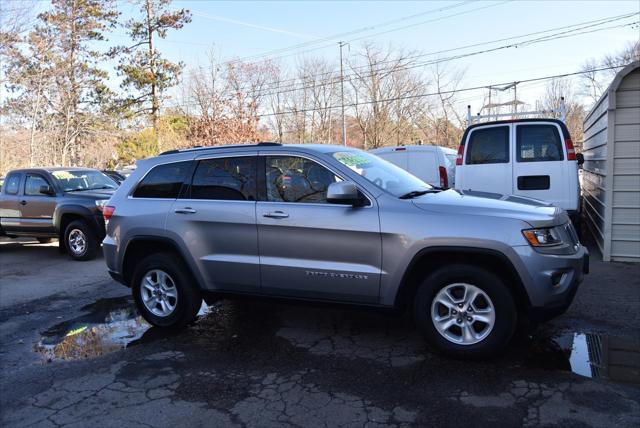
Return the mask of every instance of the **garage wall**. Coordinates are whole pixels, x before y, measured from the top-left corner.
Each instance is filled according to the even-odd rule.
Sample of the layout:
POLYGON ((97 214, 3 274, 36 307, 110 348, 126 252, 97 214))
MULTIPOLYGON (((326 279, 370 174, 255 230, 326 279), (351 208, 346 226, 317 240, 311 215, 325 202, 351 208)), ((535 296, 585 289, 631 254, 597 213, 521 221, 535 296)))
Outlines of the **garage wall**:
POLYGON ((605 217, 607 198, 607 145, 609 122, 609 97, 605 94, 594 107, 584 121, 584 132, 583 153, 585 160, 582 175, 582 192, 584 216, 595 240, 602 254, 604 254, 606 222, 605 217))
POLYGON ((640 261, 640 68, 636 68, 622 79, 616 92, 613 140, 614 144, 613 161, 613 187, 610 255, 612 260, 623 260, 640 261))
POLYGON ((583 147, 584 162, 582 176, 583 211, 588 226, 605 260, 632 261, 640 261, 640 65, 637 61, 620 71, 608 89, 586 117, 584 123, 585 140, 583 147))

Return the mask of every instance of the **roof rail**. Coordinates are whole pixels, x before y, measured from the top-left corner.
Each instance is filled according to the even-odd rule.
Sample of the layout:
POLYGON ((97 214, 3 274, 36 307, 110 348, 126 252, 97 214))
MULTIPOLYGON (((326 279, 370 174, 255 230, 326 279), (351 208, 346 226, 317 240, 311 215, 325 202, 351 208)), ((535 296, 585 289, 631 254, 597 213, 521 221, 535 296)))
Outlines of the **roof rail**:
POLYGON ((519 112, 495 114, 482 115, 478 112, 474 117, 471 113, 471 106, 467 105, 467 126, 470 126, 475 123, 479 123, 484 119, 488 119, 488 121, 495 120, 508 117, 513 119, 534 116, 550 116, 555 114, 559 114, 561 122, 566 122, 566 113, 564 96, 560 98, 560 107, 557 109, 543 110, 523 112, 519 112))
POLYGON ((160 156, 173 154, 180 153, 190 152, 199 150, 212 149, 221 149, 233 147, 235 148, 242 147, 249 147, 272 146, 279 146, 282 144, 275 142, 258 142, 260 143, 250 144, 224 145, 220 146, 195 146, 190 148, 184 149, 174 149, 170 150, 160 153, 160 156))

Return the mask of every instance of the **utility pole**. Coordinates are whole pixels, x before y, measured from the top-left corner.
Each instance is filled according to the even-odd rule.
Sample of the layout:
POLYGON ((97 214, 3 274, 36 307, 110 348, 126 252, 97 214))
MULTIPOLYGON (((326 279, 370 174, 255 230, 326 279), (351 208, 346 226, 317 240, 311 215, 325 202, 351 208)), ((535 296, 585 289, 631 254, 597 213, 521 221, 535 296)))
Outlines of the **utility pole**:
POLYGON ((345 108, 344 93, 344 83, 343 60, 343 47, 348 43, 340 41, 339 43, 340 53, 340 71, 341 93, 341 97, 342 129, 342 137, 343 145, 347 147, 346 130, 345 108))

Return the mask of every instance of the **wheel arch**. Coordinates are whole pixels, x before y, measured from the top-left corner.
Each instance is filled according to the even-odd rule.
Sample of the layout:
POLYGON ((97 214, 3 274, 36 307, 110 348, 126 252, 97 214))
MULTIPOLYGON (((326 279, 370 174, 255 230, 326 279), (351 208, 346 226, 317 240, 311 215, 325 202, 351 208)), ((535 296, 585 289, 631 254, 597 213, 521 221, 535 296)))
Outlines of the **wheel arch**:
POLYGON ((504 275, 519 311, 526 312, 531 304, 522 280, 511 260, 503 253, 497 250, 477 247, 439 246, 424 248, 416 253, 409 264, 402 278, 399 289, 393 305, 398 308, 405 308, 408 303, 412 302, 418 288, 424 278, 441 267, 448 264, 464 264, 476 266, 504 275))
POLYGON ((158 236, 146 236, 137 236, 129 240, 124 251, 121 264, 122 268, 122 282, 129 287, 131 286, 131 281, 136 264, 134 262, 151 254, 166 252, 175 254, 189 270, 189 273, 194 279, 200 290, 202 290, 202 280, 198 277, 197 272, 189 258, 185 257, 184 253, 176 242, 170 238, 158 236))

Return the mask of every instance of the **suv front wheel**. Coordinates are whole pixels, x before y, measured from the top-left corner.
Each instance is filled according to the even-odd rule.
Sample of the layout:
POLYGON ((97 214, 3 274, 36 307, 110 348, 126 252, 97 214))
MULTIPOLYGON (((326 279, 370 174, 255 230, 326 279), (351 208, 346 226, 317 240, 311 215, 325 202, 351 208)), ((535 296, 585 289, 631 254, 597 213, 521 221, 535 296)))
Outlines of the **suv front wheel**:
POLYGON ((135 269, 132 279, 132 291, 134 299, 141 314, 149 323, 155 326, 169 328, 181 328, 193 322, 202 304, 202 299, 199 292, 196 288, 186 267, 174 255, 166 253, 151 254, 143 259, 135 269))
POLYGON ((456 357, 483 358, 497 354, 507 345, 515 330, 517 317, 516 308, 513 298, 504 281, 492 272, 471 265, 452 265, 440 269, 434 272, 425 279, 418 289, 414 303, 414 319, 430 344, 442 352, 456 357))

